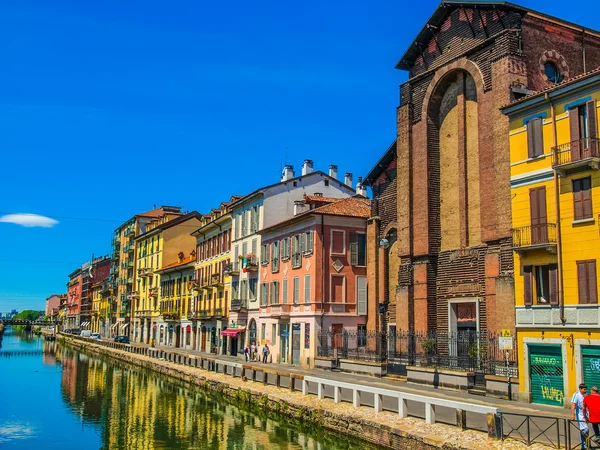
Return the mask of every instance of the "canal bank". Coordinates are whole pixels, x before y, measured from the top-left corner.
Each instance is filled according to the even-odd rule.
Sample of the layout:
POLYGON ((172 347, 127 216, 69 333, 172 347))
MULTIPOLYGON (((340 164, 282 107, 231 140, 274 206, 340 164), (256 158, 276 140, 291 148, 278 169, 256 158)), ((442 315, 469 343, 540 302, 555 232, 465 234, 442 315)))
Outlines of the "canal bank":
MULTIPOLYGON (((170 353, 163 353, 169 360, 159 359, 147 355, 148 349, 120 346, 109 342, 97 343, 83 338, 60 335, 59 340, 78 349, 98 355, 110 357, 142 367, 201 388, 207 391, 219 393, 232 401, 259 408, 263 411, 338 432, 388 448, 403 449, 463 449, 467 450, 486 449, 510 449, 525 448, 522 443, 510 440, 501 441, 489 438, 485 433, 472 430, 462 430, 454 426, 437 423, 429 425, 420 419, 409 417, 400 419, 397 414, 387 411, 376 412, 373 408, 364 406, 354 408, 352 403, 338 403, 330 399, 302 394, 293 379, 291 387, 279 382, 279 375, 265 373, 264 378, 237 376, 235 366, 230 373, 225 366, 226 374, 205 370, 210 361, 202 361, 202 368, 196 366, 199 361, 170 353), (276 376, 277 386, 267 385, 268 376, 276 376)), ((547 447, 536 444, 530 449, 542 449, 547 447)))

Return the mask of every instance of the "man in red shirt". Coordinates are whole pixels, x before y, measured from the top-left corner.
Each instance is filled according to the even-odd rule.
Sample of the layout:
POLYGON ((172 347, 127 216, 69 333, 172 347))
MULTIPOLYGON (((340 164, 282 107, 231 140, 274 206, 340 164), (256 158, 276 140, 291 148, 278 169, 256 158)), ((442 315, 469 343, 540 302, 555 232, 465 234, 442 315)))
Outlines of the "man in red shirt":
POLYGON ((600 440, 599 423, 600 425, 600 397, 597 386, 593 386, 591 390, 591 395, 584 397, 583 404, 583 408, 584 416, 587 422, 592 424, 596 440, 600 440))

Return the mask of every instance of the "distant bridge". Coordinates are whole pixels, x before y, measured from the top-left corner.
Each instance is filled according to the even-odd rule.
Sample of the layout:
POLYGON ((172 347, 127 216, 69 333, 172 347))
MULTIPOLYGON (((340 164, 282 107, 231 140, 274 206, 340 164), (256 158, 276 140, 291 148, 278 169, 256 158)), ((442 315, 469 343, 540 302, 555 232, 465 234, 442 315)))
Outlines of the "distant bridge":
POLYGON ((47 321, 42 320, 44 319, 30 320, 14 319, 0 318, 0 324, 7 325, 35 326, 50 326, 57 325, 57 322, 47 321))

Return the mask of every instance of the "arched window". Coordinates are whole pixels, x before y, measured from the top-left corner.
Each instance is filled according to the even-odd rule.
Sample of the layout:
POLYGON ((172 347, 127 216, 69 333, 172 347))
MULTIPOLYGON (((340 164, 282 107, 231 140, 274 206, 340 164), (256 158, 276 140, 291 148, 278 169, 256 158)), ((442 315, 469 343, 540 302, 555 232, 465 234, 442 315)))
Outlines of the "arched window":
POLYGON ((546 61, 544 65, 544 72, 548 80, 549 81, 555 84, 559 83, 564 79, 557 65, 552 61, 546 61))

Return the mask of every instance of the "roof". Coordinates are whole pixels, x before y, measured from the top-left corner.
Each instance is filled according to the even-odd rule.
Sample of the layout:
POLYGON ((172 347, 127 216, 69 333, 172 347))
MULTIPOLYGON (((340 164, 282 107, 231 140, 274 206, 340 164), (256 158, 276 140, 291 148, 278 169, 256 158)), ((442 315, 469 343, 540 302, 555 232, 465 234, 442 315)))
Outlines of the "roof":
POLYGON ((135 237, 135 241, 136 240, 140 239, 148 235, 160 230, 161 231, 172 227, 191 219, 195 218, 199 220, 201 219, 202 215, 196 211, 183 215, 159 225, 153 228, 145 233, 135 237))
POLYGON ((378 178, 379 174, 387 167, 391 160, 395 159, 397 155, 397 150, 396 139, 388 148, 383 155, 365 177, 362 184, 364 186, 370 186, 373 181, 378 178))
POLYGON ((270 188, 281 184, 286 183, 297 181, 302 178, 306 178, 314 176, 318 174, 330 180, 340 183, 341 186, 346 187, 348 191, 354 193, 353 188, 344 184, 341 180, 336 179, 321 171, 314 171, 308 174, 298 176, 285 181, 280 181, 276 183, 262 187, 253 191, 247 195, 239 198, 236 200, 231 202, 230 207, 235 207, 235 205, 253 197, 258 194, 261 193, 270 188))
POLYGON ((195 263, 196 259, 195 255, 190 255, 189 257, 185 258, 180 262, 179 261, 168 265, 163 267, 156 272, 159 272, 166 271, 166 270, 175 268, 187 265, 191 263, 195 263))
POLYGON ((558 91, 564 88, 594 77, 600 74, 600 66, 592 70, 570 78, 559 83, 548 87, 545 89, 532 93, 501 107, 500 110, 505 110, 514 106, 519 106, 538 97, 544 97, 548 93, 558 91))
POLYGON ((305 193, 304 197, 304 201, 307 203, 332 203, 340 200, 340 198, 330 197, 325 197, 318 195, 306 195, 305 193))
POLYGON ((410 69, 412 64, 422 52, 422 47, 425 47, 443 24, 447 18, 454 10, 465 7, 477 9, 501 9, 517 11, 522 14, 529 14, 552 22, 598 35, 598 31, 591 29, 539 12, 506 1, 458 0, 442 0, 440 4, 426 23, 395 66, 398 69, 410 69))
POLYGON ((333 202, 298 214, 291 218, 260 230, 258 233, 261 234, 289 225, 304 218, 314 215, 325 215, 349 217, 361 218, 368 219, 371 215, 371 201, 359 195, 351 197, 337 199, 333 202))

